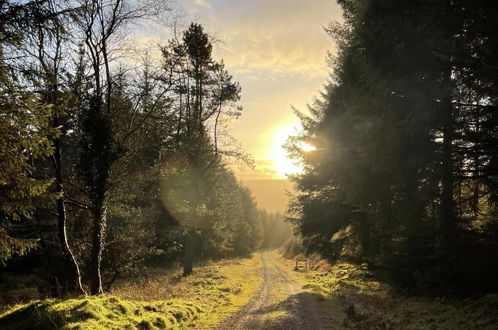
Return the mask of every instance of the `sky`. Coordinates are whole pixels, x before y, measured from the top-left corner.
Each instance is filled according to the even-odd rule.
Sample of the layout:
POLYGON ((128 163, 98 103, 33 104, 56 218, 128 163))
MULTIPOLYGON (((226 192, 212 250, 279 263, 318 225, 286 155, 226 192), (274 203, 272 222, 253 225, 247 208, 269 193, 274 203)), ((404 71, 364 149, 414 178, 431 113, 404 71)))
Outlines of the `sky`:
POLYGON ((203 24, 208 32, 215 35, 220 41, 215 46, 215 55, 217 59, 223 58, 228 70, 242 86, 242 95, 241 104, 244 108, 242 116, 231 126, 230 132, 241 144, 244 151, 252 155, 255 165, 254 169, 238 166, 233 169, 242 181, 285 179, 285 172, 294 172, 300 170, 290 163, 282 146, 288 134, 292 134, 298 126, 298 120, 292 110, 292 106, 305 111, 307 106, 320 91, 328 76, 329 69, 326 63, 327 51, 334 51, 332 39, 324 32, 324 27, 332 21, 340 20, 341 12, 334 0, 177 0, 185 13, 187 19, 203 24))
MULTIPOLYGON (((286 174, 294 174, 302 169, 288 158, 283 146, 289 134, 295 134, 300 122, 293 111, 293 107, 306 113, 307 105, 319 94, 327 80, 330 69, 327 63, 327 52, 335 53, 333 39, 323 30, 329 23, 341 20, 341 10, 334 0, 174 0, 174 11, 180 13, 180 27, 186 27, 192 22, 200 23, 216 41, 213 51, 216 60, 223 60, 228 71, 242 87, 242 97, 240 103, 244 109, 240 118, 229 125, 228 131, 240 144, 243 151, 251 156, 255 167, 241 166, 241 162, 227 160, 238 178, 251 189, 259 206, 270 211, 285 212, 292 186, 287 179, 286 174)), ((134 31, 133 43, 141 49, 148 48, 152 53, 169 38, 165 30, 152 24, 134 31)))

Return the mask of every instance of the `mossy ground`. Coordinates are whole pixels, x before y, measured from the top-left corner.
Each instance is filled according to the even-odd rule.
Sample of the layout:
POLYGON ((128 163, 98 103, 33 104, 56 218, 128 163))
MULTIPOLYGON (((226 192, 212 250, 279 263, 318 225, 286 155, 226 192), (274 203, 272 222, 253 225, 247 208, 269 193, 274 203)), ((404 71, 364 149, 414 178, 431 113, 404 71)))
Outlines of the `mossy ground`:
POLYGON ((257 272, 262 265, 258 254, 251 258, 226 260, 197 268, 194 275, 182 278, 179 273, 158 276, 136 282, 122 283, 107 295, 96 297, 85 297, 73 299, 54 299, 40 300, 16 306, 0 315, 0 329, 52 329, 56 328, 71 329, 160 329, 209 328, 214 326, 247 303, 260 284, 261 279, 257 272))
MULTIPOLYGON (((320 308, 327 319, 337 321, 339 317, 341 327, 351 329, 445 329, 451 330, 490 329, 498 329, 498 295, 494 294, 478 298, 456 299, 442 298, 434 299, 422 297, 404 296, 395 293, 389 284, 381 281, 364 266, 342 263, 331 265, 324 261, 315 259, 310 270, 306 271, 295 271, 294 273, 304 287, 319 296, 320 308)), ((274 259, 288 267, 294 267, 294 261, 275 254, 274 259)))

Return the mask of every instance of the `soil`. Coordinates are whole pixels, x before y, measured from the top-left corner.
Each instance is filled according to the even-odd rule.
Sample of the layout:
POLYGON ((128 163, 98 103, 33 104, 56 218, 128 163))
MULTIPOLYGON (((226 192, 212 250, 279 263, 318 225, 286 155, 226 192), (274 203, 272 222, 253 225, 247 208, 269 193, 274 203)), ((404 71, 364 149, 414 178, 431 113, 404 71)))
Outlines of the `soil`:
POLYGON ((222 323, 218 328, 223 330, 232 329, 322 329, 328 328, 325 324, 319 309, 318 296, 303 289, 301 284, 294 280, 290 270, 278 264, 272 259, 271 252, 265 251, 261 253, 262 267, 259 271, 263 279, 261 287, 246 305, 222 323))

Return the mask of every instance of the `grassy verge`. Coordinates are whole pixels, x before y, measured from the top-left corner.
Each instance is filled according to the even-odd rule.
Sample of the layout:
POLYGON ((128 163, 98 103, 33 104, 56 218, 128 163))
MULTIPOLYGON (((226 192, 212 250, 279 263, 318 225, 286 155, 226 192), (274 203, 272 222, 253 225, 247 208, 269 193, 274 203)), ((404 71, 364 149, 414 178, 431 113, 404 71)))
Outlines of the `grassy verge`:
POLYGON ((16 306, 0 315, 0 329, 52 329, 56 328, 73 329, 162 329, 211 328, 247 303, 252 295, 260 285, 261 277, 256 273, 261 266, 260 256, 255 254, 249 259, 233 259, 210 264, 196 269, 194 275, 184 278, 178 273, 166 275, 159 275, 154 278, 132 283, 123 283, 107 295, 96 297, 84 297, 76 299, 55 299, 39 300, 16 306))
MULTIPOLYGON (((329 321, 340 319, 341 327, 349 329, 466 329, 498 329, 498 295, 488 295, 483 297, 470 299, 432 299, 421 297, 408 297, 395 294, 389 284, 378 280, 366 267, 345 263, 331 265, 324 261, 314 260, 311 269, 307 271, 294 271, 294 275, 302 283, 305 288, 319 296, 320 308, 329 321)), ((289 269, 294 267, 295 262, 276 254, 273 258, 289 269)))

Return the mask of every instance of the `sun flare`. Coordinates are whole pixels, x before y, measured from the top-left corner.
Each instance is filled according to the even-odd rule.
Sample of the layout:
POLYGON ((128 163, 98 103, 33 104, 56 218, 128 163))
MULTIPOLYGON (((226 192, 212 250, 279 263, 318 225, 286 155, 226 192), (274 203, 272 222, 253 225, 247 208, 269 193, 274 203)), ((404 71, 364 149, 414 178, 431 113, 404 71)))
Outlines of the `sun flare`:
MULTIPOLYGON (((268 158, 272 160, 272 168, 278 176, 284 178, 289 175, 299 174, 303 174, 303 167, 298 161, 290 158, 288 153, 284 146, 290 136, 296 136, 302 128, 299 123, 291 123, 278 128, 272 137, 272 145, 269 156, 268 158)), ((298 146, 302 151, 307 152, 315 150, 317 149, 313 146, 304 142, 300 142, 298 146)))
POLYGON ((309 152, 317 150, 318 149, 314 146, 310 144, 305 142, 301 142, 299 145, 300 149, 305 152, 309 152))

